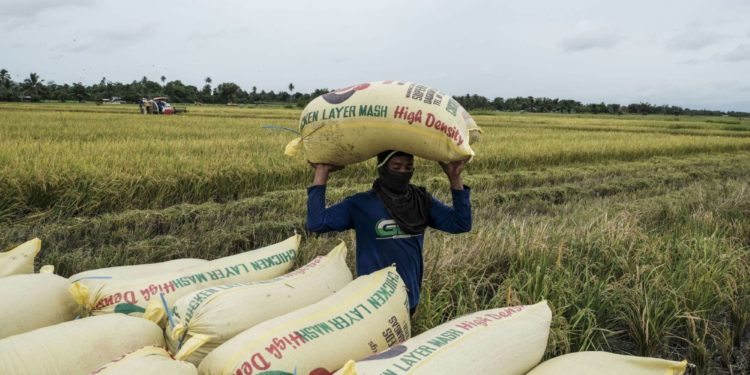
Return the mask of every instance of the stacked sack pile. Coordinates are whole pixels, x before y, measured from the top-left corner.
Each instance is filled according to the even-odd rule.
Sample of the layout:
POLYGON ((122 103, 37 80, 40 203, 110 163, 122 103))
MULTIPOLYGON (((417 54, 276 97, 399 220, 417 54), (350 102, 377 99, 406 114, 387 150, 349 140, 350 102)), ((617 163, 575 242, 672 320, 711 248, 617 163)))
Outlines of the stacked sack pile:
POLYGON ((343 242, 327 253, 292 271, 301 239, 296 235, 274 245, 211 261, 186 259, 161 263, 91 270, 66 279, 48 272, 32 274, 33 260, 41 245, 36 239, 0 255, 0 298, 13 302, 3 312, 0 334, 0 374, 333 374, 433 374, 446 373, 523 374, 539 375, 564 373, 683 374, 687 363, 593 352, 568 354, 539 364, 546 349, 552 312, 545 301, 530 306, 513 306, 480 311, 452 320, 412 338, 406 289, 394 266, 353 280, 345 261, 347 250, 343 242))
MULTIPOLYGON (((41 273, 33 274, 34 258, 41 248, 41 241, 35 239, 0 255, 0 298, 10 303, 0 312, 0 374, 85 374, 89 373, 196 374, 197 370, 194 364, 174 360, 167 348, 162 320, 154 314, 165 311, 151 307, 158 303, 171 306, 182 297, 198 291, 235 285, 249 285, 284 275, 291 270, 299 250, 300 236, 294 235, 286 240, 266 247, 214 260, 184 259, 160 263, 99 269, 84 272, 67 279, 53 274, 47 265, 41 273)), ((333 290, 340 282, 332 287, 321 286, 333 290)))
MULTIPOLYGON (((301 236, 295 235, 285 240, 262 248, 214 260, 182 259, 160 263, 89 270, 66 278, 54 275, 49 265, 34 275, 33 262, 42 245, 37 238, 0 255, 0 299, 7 303, 0 313, 0 374, 263 374, 267 375, 386 374, 599 374, 683 374, 686 363, 599 353, 574 353, 540 363, 546 349, 552 313, 546 301, 526 306, 501 307, 461 316, 412 338, 406 286, 393 266, 354 279, 345 261, 347 250, 343 242, 327 253, 292 271, 300 249, 301 236)), ((286 154, 295 155, 303 149, 308 161, 342 166, 367 160, 386 149, 397 149, 434 161, 456 161, 475 156, 470 146, 481 132, 469 114, 450 96, 426 86, 407 82, 385 81, 353 86, 322 95, 307 106, 300 119, 300 137, 287 146, 286 154)))

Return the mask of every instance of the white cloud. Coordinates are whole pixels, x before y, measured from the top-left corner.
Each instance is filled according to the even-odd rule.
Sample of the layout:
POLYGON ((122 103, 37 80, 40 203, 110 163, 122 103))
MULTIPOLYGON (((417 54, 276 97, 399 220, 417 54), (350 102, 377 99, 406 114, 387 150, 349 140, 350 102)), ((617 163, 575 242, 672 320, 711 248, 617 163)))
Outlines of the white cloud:
POLYGON ((206 39, 206 40, 217 39, 221 39, 232 38, 238 35, 247 35, 250 33, 250 29, 245 27, 236 27, 234 28, 226 28, 207 30, 202 30, 194 32, 189 35, 189 40, 206 39))
POLYGON ((63 8, 79 6, 86 6, 94 4, 96 0, 67 0, 63 1, 55 0, 3 0, 0 4, 0 18, 32 18, 43 12, 63 8))
MULTIPOLYGON (((697 97, 711 81, 738 81, 747 76, 749 29, 743 15, 750 14, 749 0, 702 1, 678 8, 668 2, 634 0, 625 7, 609 2, 541 0, 532 7, 527 3, 468 0, 459 4, 445 0, 406 2, 393 0, 365 3, 340 0, 255 2, 227 0, 220 5, 198 0, 165 0, 146 8, 121 2, 85 0, 0 0, 0 66, 24 78, 32 71, 59 83, 97 83, 102 76, 121 82, 162 75, 201 87, 206 75, 218 82, 234 82, 245 88, 282 90, 292 81, 300 91, 311 91, 318 87, 342 87, 357 82, 382 79, 402 79, 427 83, 448 92, 481 94, 488 97, 543 96, 571 98, 591 102, 653 102, 728 108, 739 97, 747 97, 747 91, 715 90, 697 97), (635 90, 644 85, 653 85, 650 91, 635 90)), ((750 110, 746 101, 732 109, 750 110)))
POLYGON ((690 31, 685 31, 669 39, 666 44, 668 49, 675 50, 698 50, 721 41, 723 37, 719 34, 696 30, 688 30, 690 31))
POLYGON ((40 18, 45 15, 70 9, 81 8, 94 5, 96 0, 67 0, 63 1, 51 0, 31 0, 27 1, 21 0, 2 0, 0 3, 0 30, 7 32, 20 32, 20 30, 36 25, 40 18))
POLYGON ((710 61, 710 59, 691 58, 683 61, 678 62, 679 64, 688 65, 697 65, 705 63, 710 61))
POLYGON ((735 62, 750 61, 750 44, 739 44, 736 48, 724 55, 723 55, 721 59, 726 62, 735 62))
POLYGON ((81 36, 73 39, 69 42, 63 48, 72 53, 90 52, 105 53, 115 52, 126 47, 136 43, 142 44, 147 43, 162 43, 153 37, 156 28, 155 25, 148 24, 137 27, 138 33, 127 30, 108 30, 100 31, 92 30, 85 33, 81 36))
POLYGON ((570 35, 561 40, 560 44, 564 51, 571 52, 583 51, 593 49, 608 49, 613 47, 619 43, 623 38, 615 32, 605 27, 594 25, 587 21, 583 21, 578 24, 575 31, 570 35))
POLYGON ((715 82, 713 86, 718 89, 726 91, 743 92, 750 92, 750 83, 737 81, 736 79, 732 81, 723 81, 715 82))

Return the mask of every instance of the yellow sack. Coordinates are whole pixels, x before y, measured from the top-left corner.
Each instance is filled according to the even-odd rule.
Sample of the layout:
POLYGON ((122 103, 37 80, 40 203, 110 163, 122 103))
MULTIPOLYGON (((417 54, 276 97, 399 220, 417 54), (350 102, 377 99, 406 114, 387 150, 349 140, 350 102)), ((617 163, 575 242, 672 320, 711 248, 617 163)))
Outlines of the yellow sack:
MULTIPOLYGON (((524 374, 540 362, 546 349, 551 319, 551 312, 546 301, 534 305, 509 307, 481 311, 455 319, 423 333, 401 344, 357 362, 349 361, 336 375, 425 374, 501 374, 505 375, 524 374)), ((561 372, 557 374, 575 374, 575 372, 561 372)))
POLYGON ((477 124, 471 116, 465 111, 463 111, 464 117, 465 122, 466 120, 467 127, 469 134, 469 144, 472 145, 475 143, 479 142, 482 132, 481 128, 477 124))
POLYGON ((147 346, 119 358, 107 364, 90 374, 91 375, 131 375, 135 374, 140 375, 197 375, 197 370, 195 366, 189 363, 172 359, 167 351, 163 348, 152 346, 147 346))
POLYGON ((352 275, 346 263, 346 246, 343 242, 324 257, 317 257, 306 265, 289 274, 267 281, 227 284, 205 289, 180 298, 171 309, 174 326, 168 324, 166 332, 168 346, 177 359, 188 361, 196 365, 210 352, 220 345, 243 331, 262 322, 285 314, 319 301, 331 295, 352 281, 352 275))
POLYGON ((68 292, 69 283, 67 279, 53 274, 29 274, 27 275, 14 275, 0 279, 0 299, 4 305, 0 310, 0 339, 44 327, 68 321, 75 318, 78 306, 68 292))
POLYGON ((684 375, 687 365, 687 361, 678 362, 654 358, 621 355, 605 352, 578 352, 564 355, 547 360, 528 373, 528 375, 550 375, 565 374, 588 375, 612 374, 625 375, 684 375))
POLYGON ((8 251, 0 253, 0 277, 3 277, 18 274, 29 274, 34 273, 34 259, 40 250, 41 248, 41 240, 35 238, 18 246, 8 251))
POLYGON ((110 315, 79 319, 13 336, 0 340, 0 374, 26 375, 85 374, 92 372, 111 360, 123 354, 150 345, 164 347, 163 331, 155 324, 145 319, 126 316, 121 314, 110 315))
POLYGON ((151 276, 155 274, 163 274, 169 272, 178 271, 187 268, 207 263, 208 260, 189 258, 175 260, 157 263, 110 267, 84 271, 69 277, 70 282, 80 281, 85 279, 95 282, 105 283, 113 280, 130 279, 134 279, 151 276))
POLYGON ((429 160, 440 161, 455 161, 470 158, 475 154, 470 145, 470 131, 479 132, 476 123, 457 101, 450 96, 435 89, 415 83, 391 81, 363 83, 324 94, 311 101, 305 108, 300 119, 300 137, 288 143, 285 153, 292 156, 304 149, 307 160, 314 163, 324 163, 342 166, 356 163, 369 159, 386 150, 400 150, 429 160))
POLYGON ((129 280, 116 280, 102 284, 97 281, 85 279, 72 284, 70 290, 76 301, 90 314, 95 315, 109 313, 123 313, 141 317, 149 303, 165 303, 169 307, 180 297, 208 287, 230 283, 253 281, 269 279, 286 273, 291 269, 299 247, 300 235, 294 235, 286 240, 266 247, 218 259, 199 265, 159 275, 129 280))
POLYGON ((406 287, 393 266, 368 275, 359 277, 333 295, 317 303, 257 325, 232 338, 213 351, 200 363, 199 374, 270 374, 293 373, 301 375, 323 374, 337 370, 350 358, 360 359, 410 338, 410 327, 406 287))

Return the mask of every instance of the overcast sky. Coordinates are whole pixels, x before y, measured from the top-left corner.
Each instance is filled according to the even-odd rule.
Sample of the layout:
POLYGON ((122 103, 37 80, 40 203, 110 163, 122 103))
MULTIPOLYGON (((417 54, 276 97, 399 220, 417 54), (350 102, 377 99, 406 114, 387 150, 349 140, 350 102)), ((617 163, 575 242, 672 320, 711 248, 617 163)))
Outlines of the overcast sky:
POLYGON ((298 91, 309 92, 316 88, 336 88, 362 82, 392 79, 424 83, 454 95, 476 93, 490 98, 524 96, 569 98, 587 102, 674 104, 690 108, 750 111, 750 0, 736 0, 524 1, 487 1, 477 0, 445 1, 356 1, 322 0, 224 1, 168 0, 144 2, 93 0, 0 0, 0 67, 9 70, 14 80, 21 81, 34 71, 48 82, 92 84, 103 77, 116 82, 129 82, 145 76, 157 82, 161 76, 201 87, 208 76, 214 83, 235 82, 245 89, 285 90, 291 81, 298 91))

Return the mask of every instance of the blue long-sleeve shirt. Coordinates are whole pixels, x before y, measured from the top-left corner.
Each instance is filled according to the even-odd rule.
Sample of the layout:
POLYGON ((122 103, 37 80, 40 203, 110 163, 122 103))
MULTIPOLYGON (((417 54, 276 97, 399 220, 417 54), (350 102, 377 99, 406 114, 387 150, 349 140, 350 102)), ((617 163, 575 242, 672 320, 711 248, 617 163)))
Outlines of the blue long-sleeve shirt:
MULTIPOLYGON (((307 229, 313 232, 321 233, 354 229, 356 233, 356 266, 358 275, 366 275, 391 265, 395 263, 399 274, 407 285, 410 308, 415 308, 418 303, 423 272, 423 250, 424 234, 412 235, 402 232, 390 215, 380 197, 372 190, 347 197, 341 202, 326 208, 325 203, 326 185, 308 187, 307 229)), ((453 207, 447 206, 432 196, 428 225, 433 228, 450 233, 461 233, 470 231, 472 224, 470 200, 470 189, 466 187, 462 190, 452 190, 453 207)))

